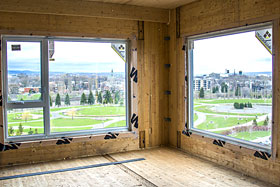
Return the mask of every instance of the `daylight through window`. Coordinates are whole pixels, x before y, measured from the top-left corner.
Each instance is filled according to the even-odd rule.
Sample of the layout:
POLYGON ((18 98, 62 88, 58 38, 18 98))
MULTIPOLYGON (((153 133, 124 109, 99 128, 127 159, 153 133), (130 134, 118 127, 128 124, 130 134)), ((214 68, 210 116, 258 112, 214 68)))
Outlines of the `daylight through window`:
POLYGON ((271 148, 272 116, 272 97, 273 93, 272 80, 272 25, 266 25, 245 30, 233 31, 194 37, 188 39, 189 51, 189 73, 190 77, 189 86, 189 120, 190 128, 194 131, 231 140, 246 144, 259 146, 270 149, 271 148))
POLYGON ((127 119, 127 62, 126 51, 127 45, 125 41, 90 40, 64 39, 57 38, 53 39, 30 37, 3 37, 3 61, 4 83, 4 91, 5 125, 6 139, 10 140, 17 139, 32 139, 36 138, 61 136, 61 134, 84 134, 92 132, 102 132, 110 130, 128 130, 127 119))

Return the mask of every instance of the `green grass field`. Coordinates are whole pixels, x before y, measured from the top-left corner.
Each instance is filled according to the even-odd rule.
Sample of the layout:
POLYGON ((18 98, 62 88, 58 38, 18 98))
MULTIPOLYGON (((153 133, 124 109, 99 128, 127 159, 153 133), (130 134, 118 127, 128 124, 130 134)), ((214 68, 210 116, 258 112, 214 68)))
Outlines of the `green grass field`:
POLYGON ((261 104, 261 103, 268 104, 272 104, 272 99, 196 99, 195 98, 194 103, 199 103, 216 104, 220 104, 231 103, 233 104, 234 102, 243 103, 248 103, 248 102, 252 103, 256 103, 261 104))
POLYGON ((194 114, 194 118, 193 121, 196 121, 198 119, 198 115, 196 114, 194 114))
POLYGON ((271 131, 252 131, 254 132, 249 133, 251 132, 241 132, 229 135, 230 136, 236 138, 245 140, 249 141, 254 140, 258 138, 269 136, 271 135, 271 131))
POLYGON ((87 116, 94 115, 98 116, 109 115, 125 115, 125 109, 124 105, 123 107, 108 106, 104 107, 103 106, 99 106, 97 107, 85 108, 78 111, 78 115, 89 115, 87 116))
POLYGON ((124 121, 121 121, 111 124, 108 126, 105 127, 107 128, 120 127, 125 127, 126 125, 126 120, 122 120, 124 121))
POLYGON ((34 94, 28 95, 30 94, 22 95, 17 95, 17 100, 39 100, 41 95, 41 93, 36 93, 38 94, 34 94))
MULTIPOLYGON (((236 117, 230 117, 225 119, 224 117, 211 116, 207 115, 209 116, 206 116, 206 121, 198 125, 196 128, 204 130, 210 129, 214 129, 221 128, 229 127, 246 123, 246 119, 244 118, 240 120, 236 117)), ((252 118, 253 119, 248 119, 247 122, 251 121, 254 119, 252 118)))
POLYGON ((200 112, 214 114, 218 114, 231 115, 246 116, 260 116, 265 114, 263 113, 247 114, 245 113, 232 113, 224 112, 220 112, 212 111, 210 108, 213 106, 198 106, 193 108, 195 109, 193 110, 200 112))

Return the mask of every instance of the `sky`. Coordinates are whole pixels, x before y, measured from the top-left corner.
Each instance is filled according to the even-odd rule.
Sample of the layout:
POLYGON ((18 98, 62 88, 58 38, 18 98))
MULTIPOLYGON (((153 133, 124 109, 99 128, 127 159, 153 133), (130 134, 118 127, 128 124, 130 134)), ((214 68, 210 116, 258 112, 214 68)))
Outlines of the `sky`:
MULTIPOLYGON (((53 56, 55 61, 49 61, 49 66, 50 72, 56 72, 75 73, 79 72, 88 73, 105 72, 109 72, 113 69, 114 72, 125 72, 125 63, 119 56, 111 47, 111 43, 103 43, 81 42, 75 42, 55 41, 55 52, 53 56)), ((8 70, 19 70, 40 71, 40 44, 37 42, 9 42, 7 47, 8 59, 8 70), (21 51, 12 51, 10 46, 14 44, 21 44, 21 51)))
POLYGON ((237 74, 240 70, 244 72, 272 72, 272 56, 267 50, 260 42, 255 36, 255 32, 250 32, 244 33, 225 36, 213 38, 194 41, 193 62, 194 71, 194 75, 200 75, 214 73, 225 73, 225 69, 229 69, 231 74, 235 71, 237 74))

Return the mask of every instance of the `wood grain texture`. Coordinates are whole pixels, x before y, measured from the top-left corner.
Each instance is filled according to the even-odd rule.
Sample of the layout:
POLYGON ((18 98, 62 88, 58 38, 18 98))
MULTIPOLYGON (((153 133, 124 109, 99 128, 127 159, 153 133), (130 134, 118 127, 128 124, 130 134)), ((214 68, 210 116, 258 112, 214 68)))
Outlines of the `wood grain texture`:
POLYGON ((107 2, 119 4, 132 5, 134 5, 146 7, 153 7, 158 8, 171 9, 187 4, 198 0, 171 0, 173 1, 167 0, 130 0, 84 0, 86 1, 90 1, 107 2))
POLYGON ((0 11, 5 12, 35 13, 36 14, 62 15, 66 16, 91 17, 112 18, 116 19, 131 20, 152 21, 155 22, 168 23, 169 19, 169 14, 168 10, 156 8, 152 8, 144 7, 129 5, 121 5, 117 4, 88 1, 66 0, 27 0, 23 1, 11 0, 1 0, 0 7, 0 11))
POLYGON ((130 21, 128 20, 124 21, 116 19, 98 18, 90 18, 70 16, 65 16, 45 15, 35 14, 13 13, 6 13, 0 12, 0 30, 1 34, 19 34, 36 35, 59 36, 65 36, 88 37, 95 37, 118 38, 128 38, 137 35, 137 21, 130 21))
MULTIPOLYGON (((273 101, 274 113, 274 121, 273 144, 274 158, 267 161, 254 157, 254 150, 243 148, 241 149, 237 146, 227 143, 227 146, 223 148, 213 145, 213 139, 203 138, 192 134, 190 138, 182 134, 181 141, 181 148, 185 151, 207 159, 248 175, 256 177, 264 181, 271 182, 280 186, 280 170, 279 166, 280 162, 279 156, 280 152, 280 142, 279 138, 280 132, 279 127, 280 119, 278 114, 280 105, 279 82, 279 48, 280 40, 279 19, 280 1, 245 0, 235 1, 209 0, 210 1, 202 0, 182 7, 180 9, 180 26, 181 36, 188 36, 242 26, 248 24, 255 24, 264 22, 273 21, 274 25, 274 45, 275 53, 273 58, 274 68, 274 97, 273 101)), ((182 132, 183 129, 184 119, 180 118, 182 110, 185 110, 185 106, 178 105, 182 100, 187 90, 181 92, 179 87, 185 87, 185 82, 183 78, 185 72, 171 69, 170 79, 176 79, 176 85, 171 84, 172 90, 177 96, 170 104, 171 110, 171 116, 177 116, 178 120, 172 127, 171 132, 175 133, 176 128, 182 132), (172 105, 178 106, 173 107, 172 105)), ((185 64, 185 59, 179 59, 178 66, 182 68, 185 64)), ((170 139, 171 145, 174 146, 176 139, 173 135, 170 139)), ((176 59, 174 54, 171 60, 175 61, 176 59)), ((177 48, 182 47, 178 43, 177 48)))
POLYGON ((258 180, 241 174, 196 157, 174 149, 166 148, 160 148, 141 151, 135 151, 123 153, 92 157, 52 162, 4 168, 0 172, 0 176, 6 176, 20 174, 24 174, 32 172, 37 172, 75 167, 109 162, 113 160, 121 161, 130 159, 141 158, 145 158, 144 161, 133 162, 119 165, 115 165, 74 171, 37 176, 0 181, 0 186, 168 186, 211 187, 217 186, 230 187, 242 186, 251 187, 274 187, 271 184, 262 182, 258 180))
POLYGON ((252 24, 258 22, 270 21, 280 17, 280 1, 268 0, 238 0, 240 1, 232 0, 227 1, 219 0, 200 0, 202 1, 195 2, 185 6, 181 6, 181 35, 186 36, 225 29, 241 26, 248 24, 252 24))

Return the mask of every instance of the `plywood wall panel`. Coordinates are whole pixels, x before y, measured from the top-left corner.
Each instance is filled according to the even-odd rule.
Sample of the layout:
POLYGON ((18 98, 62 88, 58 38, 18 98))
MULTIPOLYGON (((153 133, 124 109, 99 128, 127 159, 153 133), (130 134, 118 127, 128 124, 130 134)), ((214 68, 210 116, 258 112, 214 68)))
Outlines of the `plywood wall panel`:
POLYGON ((59 16, 49 15, 35 14, 13 13, 8 13, 0 12, 0 29, 1 33, 14 34, 23 34, 44 35, 67 36, 75 36, 80 37, 84 36, 93 37, 125 38, 136 36, 138 29, 137 21, 131 21, 127 20, 125 21, 116 19, 98 18, 90 18, 70 16, 59 16))
POLYGON ((134 20, 149 21, 165 23, 169 22, 168 10, 164 9, 144 7, 129 5, 124 5, 108 3, 84 1, 70 0, 27 0, 23 1, 11 0, 1 0, 0 5, 0 11, 5 12, 35 13, 36 14, 61 15, 71 16, 86 17, 93 17, 110 18, 128 20, 134 20))
MULTIPOLYGON (((279 87, 280 85, 279 78, 280 72, 279 68, 280 40, 279 20, 280 16, 280 1, 246 0, 233 1, 211 0, 203 0, 180 7, 180 31, 181 37, 188 36, 242 26, 249 24, 254 24, 271 21, 274 23, 274 53, 273 57, 274 63, 274 109, 275 113, 274 118, 273 145, 274 157, 267 160, 254 157, 255 150, 243 148, 227 143, 226 147, 220 147, 213 144, 213 139, 203 138, 196 135, 186 136, 181 134, 181 146, 182 150, 207 159, 259 179, 276 184, 280 185, 280 161, 279 157, 280 153, 280 129, 279 131, 280 123, 279 111, 280 101, 279 87)), ((174 134, 175 130, 183 130, 184 119, 180 118, 182 110, 185 110, 185 106, 180 105, 186 91, 181 92, 180 88, 184 87, 185 81, 180 77, 184 77, 184 72, 180 71, 185 64, 185 58, 177 59, 178 51, 170 57, 172 65, 170 76, 170 82, 171 90, 177 96, 170 99, 170 115, 178 118, 178 120, 173 122, 170 132, 174 134), (175 68, 172 64, 178 61, 175 68)), ((176 139, 173 134, 170 138, 170 144, 174 146, 176 139)), ((171 45, 175 46, 174 44, 178 39, 172 37, 171 45)), ((170 30, 174 31, 174 25, 170 24, 170 30)), ((175 16, 171 12, 171 23, 175 16)), ((176 44, 177 48, 181 47, 181 44, 176 44)), ((175 50, 171 48, 171 55, 175 50)))
POLYGON ((240 1, 232 0, 227 1, 219 0, 200 0, 202 1, 195 2, 185 6, 181 6, 181 22, 180 20, 181 35, 187 36, 191 35, 220 30, 253 23, 258 22, 270 21, 274 19, 279 18, 280 14, 280 1, 270 0, 238 0, 240 1))

